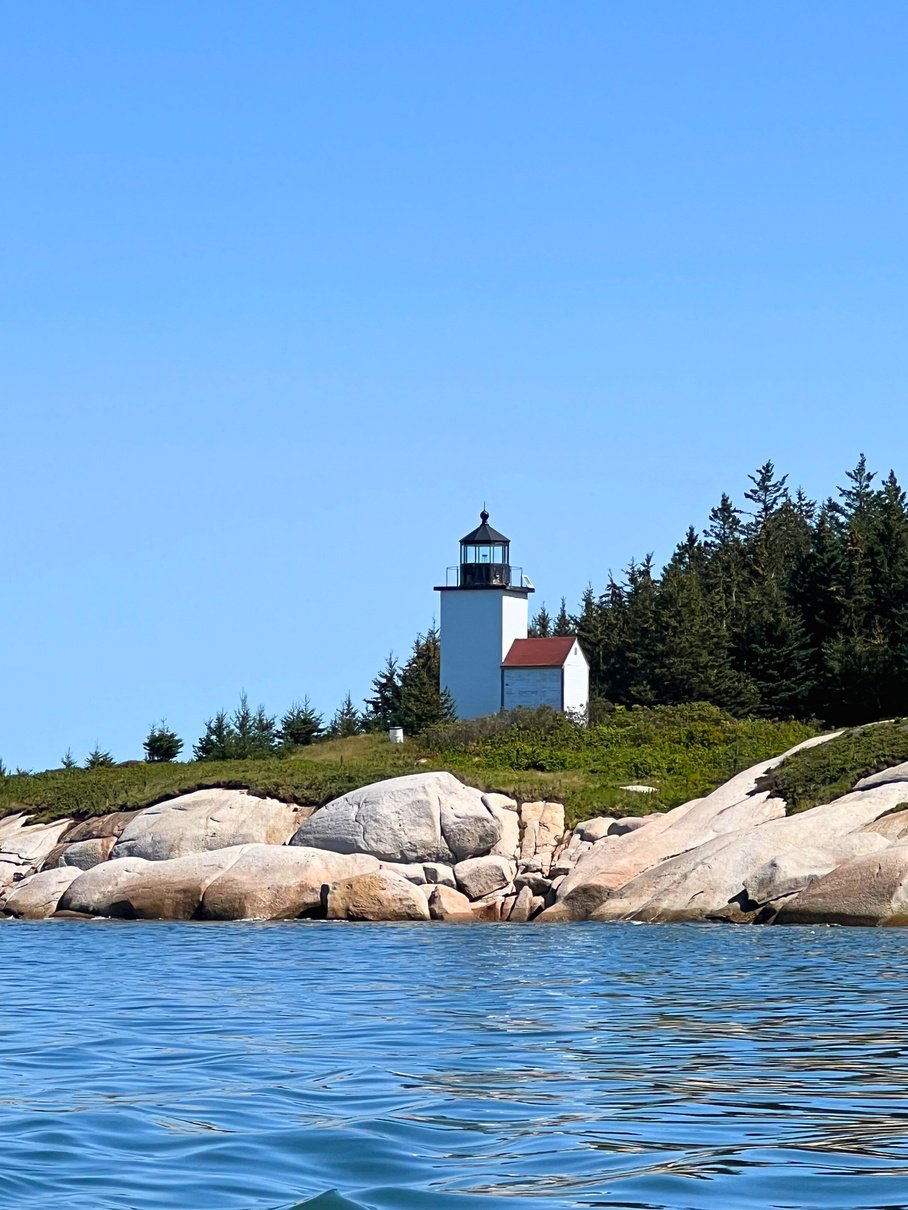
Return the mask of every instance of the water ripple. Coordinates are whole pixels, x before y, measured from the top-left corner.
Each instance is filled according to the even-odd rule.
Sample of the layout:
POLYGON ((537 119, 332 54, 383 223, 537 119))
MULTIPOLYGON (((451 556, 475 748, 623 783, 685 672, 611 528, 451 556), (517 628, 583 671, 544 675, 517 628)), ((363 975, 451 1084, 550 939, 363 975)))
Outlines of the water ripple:
POLYGON ((0 1204, 20 1210, 199 1210, 511 1210, 520 1202, 536 1210, 573 1207, 880 1210, 908 1207, 908 1099, 902 1075, 908 1056, 908 932, 883 930, 706 928, 694 926, 344 926, 315 921, 276 925, 86 924, 48 922, 0 927, 3 985, 0 1014, 0 1204))

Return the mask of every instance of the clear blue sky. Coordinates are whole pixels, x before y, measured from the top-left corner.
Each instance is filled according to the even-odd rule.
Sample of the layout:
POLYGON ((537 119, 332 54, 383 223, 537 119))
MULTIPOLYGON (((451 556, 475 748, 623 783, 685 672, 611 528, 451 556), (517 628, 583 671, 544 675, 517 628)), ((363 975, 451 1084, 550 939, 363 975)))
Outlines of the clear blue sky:
POLYGON ((748 472, 768 457, 812 494, 828 495, 864 449, 872 467, 908 478, 908 308, 908 4, 892 2, 570 2, 145 2, 14 0, 4 5, 0 76, 0 401, 2 405, 2 591, 0 595, 0 755, 9 765, 54 766, 67 746, 81 759, 96 741, 120 759, 139 756, 148 724, 165 715, 190 744, 215 708, 234 705, 241 689, 276 712, 306 693, 329 714, 348 689, 360 700, 390 648, 402 655, 438 609, 432 591, 484 500, 550 608, 651 549, 663 560, 690 522, 700 526, 724 489, 740 497, 748 472))

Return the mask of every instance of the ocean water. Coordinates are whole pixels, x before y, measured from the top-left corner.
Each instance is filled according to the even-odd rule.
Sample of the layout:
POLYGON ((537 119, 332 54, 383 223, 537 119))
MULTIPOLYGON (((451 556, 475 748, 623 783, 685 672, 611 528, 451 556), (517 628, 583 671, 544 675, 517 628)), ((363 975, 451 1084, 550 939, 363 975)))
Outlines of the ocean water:
POLYGON ((692 1208, 908 1207, 908 931, 632 925, 487 926, 353 925, 318 922, 206 925, 53 922, 0 924, 0 1206, 17 1210, 142 1210, 169 1206, 194 1210, 503 1210, 575 1207, 692 1208))

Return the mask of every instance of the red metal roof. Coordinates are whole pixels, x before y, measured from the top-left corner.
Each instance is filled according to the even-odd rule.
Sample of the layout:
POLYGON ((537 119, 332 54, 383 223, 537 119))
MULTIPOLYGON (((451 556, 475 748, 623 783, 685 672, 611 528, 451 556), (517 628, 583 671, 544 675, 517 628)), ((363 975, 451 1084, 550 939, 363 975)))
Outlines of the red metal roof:
POLYGON ((559 667, 563 665, 576 640, 576 636, 515 639, 502 664, 503 667, 559 667))

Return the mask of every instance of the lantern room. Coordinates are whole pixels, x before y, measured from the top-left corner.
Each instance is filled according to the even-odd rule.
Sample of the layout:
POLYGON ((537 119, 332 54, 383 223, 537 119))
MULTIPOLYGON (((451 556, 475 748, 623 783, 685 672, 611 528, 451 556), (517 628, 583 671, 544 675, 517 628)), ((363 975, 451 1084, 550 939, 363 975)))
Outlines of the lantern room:
POLYGON ((510 551, 510 540, 488 524, 489 514, 484 508, 480 515, 481 525, 461 539, 459 587, 509 587, 511 583, 510 551))

